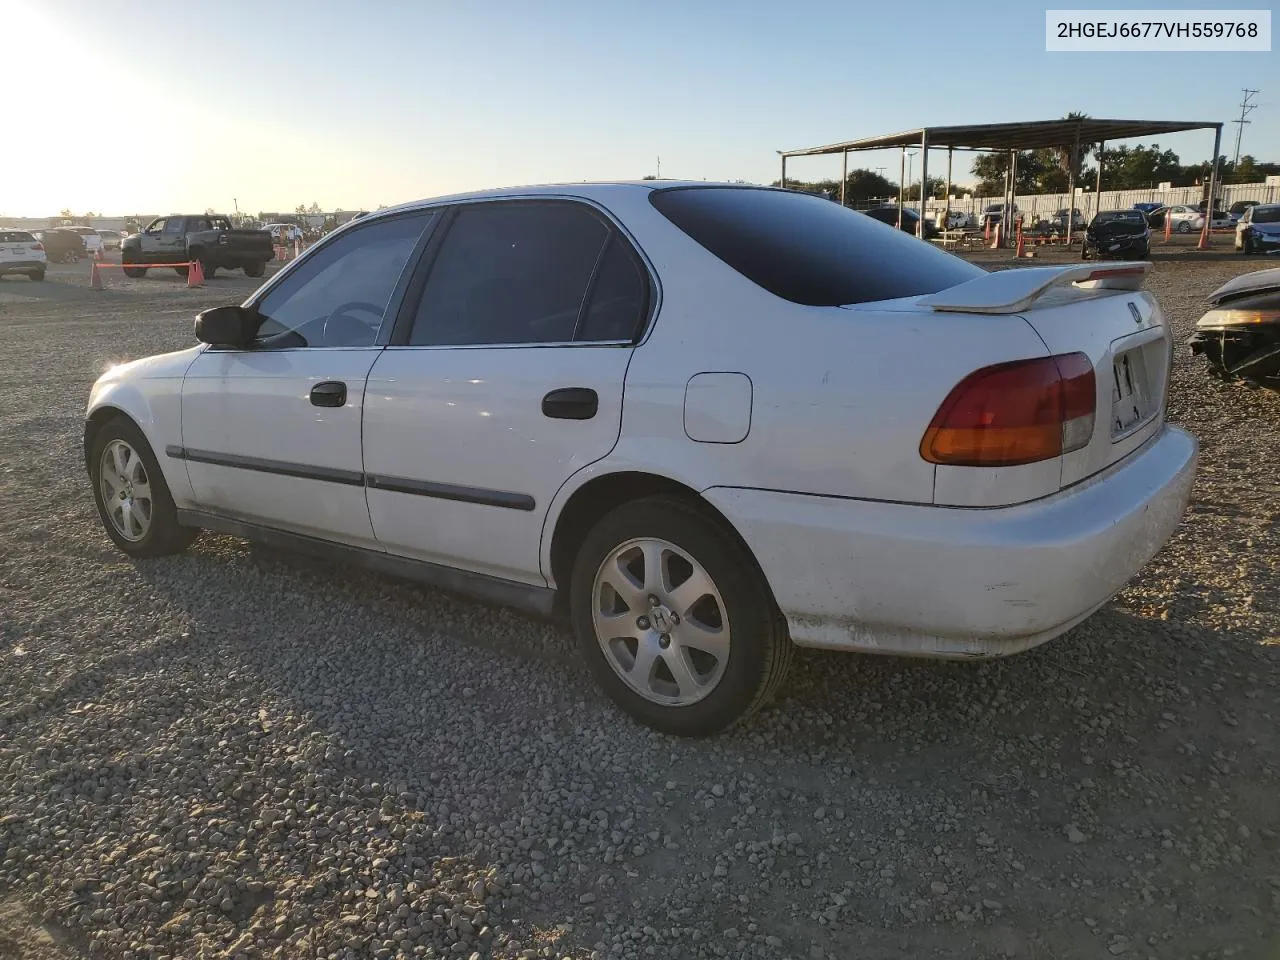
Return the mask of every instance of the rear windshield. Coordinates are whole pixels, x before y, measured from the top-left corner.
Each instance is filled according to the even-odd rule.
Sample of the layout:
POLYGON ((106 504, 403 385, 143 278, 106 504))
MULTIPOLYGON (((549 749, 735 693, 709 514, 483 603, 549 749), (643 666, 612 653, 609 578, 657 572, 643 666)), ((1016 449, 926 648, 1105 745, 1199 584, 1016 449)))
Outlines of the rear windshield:
POLYGON ((786 190, 744 187, 675 187, 651 192, 651 203, 682 231, 749 280, 785 300, 811 306, 834 306, 934 293, 985 274, 983 270, 906 233, 832 201, 786 190))
POLYGON ((0 243, 34 243, 35 240, 31 233, 22 231, 6 231, 0 230, 0 243))
POLYGON ((1263 207, 1255 206, 1252 213, 1252 221, 1255 223, 1267 223, 1280 222, 1280 206, 1275 206, 1263 207))
POLYGON ((96 231, 91 228, 85 227, 72 226, 64 229, 66 229, 79 234, 87 236, 96 234, 96 231))

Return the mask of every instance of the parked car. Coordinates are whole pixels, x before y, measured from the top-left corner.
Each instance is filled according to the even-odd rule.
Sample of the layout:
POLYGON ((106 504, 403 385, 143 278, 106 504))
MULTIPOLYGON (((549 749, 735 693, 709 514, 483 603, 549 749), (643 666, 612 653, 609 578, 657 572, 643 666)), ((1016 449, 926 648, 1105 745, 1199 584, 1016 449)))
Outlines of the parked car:
POLYGON ((1099 212, 1087 226, 1081 252, 1082 260, 1092 257, 1115 259, 1129 257, 1143 259, 1149 256, 1151 229, 1141 211, 1119 209, 1099 212))
POLYGON ((1210 374, 1223 379, 1245 381, 1255 385, 1280 388, 1280 267, 1237 276, 1213 292, 1208 298, 1211 308, 1200 319, 1188 342, 1193 354, 1206 356, 1210 374))
POLYGON ((1234 221, 1238 222, 1246 210, 1250 207, 1259 204, 1259 201, 1253 200, 1241 200, 1232 203, 1227 212, 1234 221))
POLYGON ((1280 249, 1280 204, 1258 204, 1247 207, 1237 224, 1234 246, 1236 250, 1248 254, 1273 252, 1280 249))
POLYGON ((91 227, 80 225, 70 225, 59 228, 77 234, 82 238, 87 254, 93 255, 103 248, 102 239, 98 231, 91 227))
POLYGON ((266 225, 262 228, 270 233, 275 243, 292 243, 296 240, 303 240, 304 232, 302 228, 296 224, 280 223, 272 223, 266 225))
MULTIPOLYGON (((175 264, 174 269, 183 277, 187 274, 189 262, 199 260, 204 277, 212 278, 218 269, 243 269, 247 277, 262 277, 274 253, 270 234, 264 230, 238 230, 233 228, 228 218, 220 215, 173 215, 154 219, 142 232, 127 239, 122 245, 122 264, 175 264)), ((145 276, 148 268, 125 266, 123 273, 134 278, 145 276)))
POLYGON ((756 710, 779 687, 796 646, 973 660, 1015 654, 1060 635, 1106 602, 1161 548, 1179 523, 1196 475, 1197 440, 1164 419, 1172 338, 1159 302, 1142 286, 1150 263, 989 271, 824 199, 774 187, 666 182, 548 185, 446 197, 378 211, 325 237, 240 304, 212 307, 195 319, 197 346, 113 367, 91 388, 84 435, 85 462, 106 535, 129 556, 160 556, 185 549, 201 528, 261 539, 568 619, 596 679, 623 710, 659 731, 708 736, 756 710))
MULTIPOLYGON (((983 211, 979 225, 984 228, 989 224, 993 227, 1002 221, 1004 204, 1002 203, 997 203, 986 206, 983 211)), ((1015 203, 1011 209, 1014 216, 1020 211, 1015 203)))
MULTIPOLYGON (((888 225, 897 227, 898 223, 899 211, 897 206, 881 206, 861 212, 875 220, 888 225)), ((902 211, 901 230, 914 236, 918 234, 919 211, 904 207, 902 211)), ((938 236, 938 230, 934 222, 926 218, 924 228, 924 238, 929 239, 938 236)))
POLYGON ((87 255, 84 238, 79 233, 62 228, 49 228, 33 234, 44 247, 49 262, 60 263, 76 262, 87 255))
MULTIPOLYGON (((1163 217, 1168 217, 1172 222, 1173 231, 1184 234, 1204 230, 1204 212, 1190 205, 1174 205, 1156 212, 1164 214, 1159 221, 1158 228, 1163 230, 1164 224, 1163 217)), ((1234 225, 1230 216, 1223 211, 1216 210, 1210 224, 1211 229, 1223 228, 1234 225)), ((1153 228, 1158 226, 1152 222, 1149 215, 1149 223, 1153 228)))
POLYGON ((123 234, 119 231, 103 229, 97 231, 102 240, 102 245, 104 250, 120 250, 123 238, 123 234))
POLYGON ((1138 210, 1144 214, 1144 216, 1158 210, 1162 209, 1165 205, 1159 202, 1141 202, 1133 204, 1133 209, 1138 210))
POLYGON ((26 231, 0 228, 0 277, 9 274, 23 274, 33 281, 41 281, 45 278, 47 263, 47 255, 43 245, 32 233, 26 231))

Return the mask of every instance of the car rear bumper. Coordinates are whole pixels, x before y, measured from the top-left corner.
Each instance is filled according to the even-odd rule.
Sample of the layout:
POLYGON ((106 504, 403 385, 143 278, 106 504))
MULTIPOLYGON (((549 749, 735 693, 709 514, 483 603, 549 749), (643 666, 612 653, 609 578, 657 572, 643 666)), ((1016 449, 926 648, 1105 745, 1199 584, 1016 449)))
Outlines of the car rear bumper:
POLYGON ((1159 551, 1178 525, 1190 497, 1198 456, 1198 441, 1185 431, 1167 426, 1136 452, 1101 474, 1050 497, 1006 508, 966 509, 873 502, 735 488, 712 488, 705 495, 738 529, 759 562, 798 645, 844 650, 944 658, 994 657, 1018 653, 1058 636, 1105 604, 1159 551))
POLYGON ((47 264, 47 260, 9 260, 7 261, 0 261, 0 273, 7 272, 24 272, 41 269, 45 269, 47 264))

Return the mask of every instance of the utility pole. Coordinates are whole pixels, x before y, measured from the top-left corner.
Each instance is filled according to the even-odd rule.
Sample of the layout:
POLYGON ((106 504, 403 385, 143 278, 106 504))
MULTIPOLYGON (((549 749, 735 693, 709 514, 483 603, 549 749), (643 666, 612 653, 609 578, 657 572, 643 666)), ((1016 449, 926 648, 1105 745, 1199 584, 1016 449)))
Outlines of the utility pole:
POLYGON ((657 158, 657 166, 656 177, 660 180, 661 167, 660 154, 657 158))
POLYGON ((1251 122, 1245 117, 1258 106, 1250 102, 1251 98, 1261 91, 1245 88, 1243 90, 1244 97, 1240 106, 1241 110, 1240 119, 1231 121, 1238 125, 1233 169, 1238 165, 1240 155, 1243 126, 1251 122))

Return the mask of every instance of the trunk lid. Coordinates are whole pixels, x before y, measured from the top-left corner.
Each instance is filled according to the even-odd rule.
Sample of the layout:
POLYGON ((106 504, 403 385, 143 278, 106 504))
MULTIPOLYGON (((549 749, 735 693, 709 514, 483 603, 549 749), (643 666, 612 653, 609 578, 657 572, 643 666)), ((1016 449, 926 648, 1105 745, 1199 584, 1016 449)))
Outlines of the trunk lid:
POLYGON ((1121 262, 1103 267, 1042 267, 999 270, 952 288, 917 299, 913 305, 942 313, 1018 315, 1034 330, 1052 355, 1080 352, 1087 355, 1095 371, 1096 407, 1092 433, 1086 446, 1045 462, 995 470, 973 467, 938 467, 936 501, 970 505, 997 505, 1048 494, 1084 480, 1127 457, 1163 427, 1173 350, 1171 330, 1155 297, 1141 288, 1151 264, 1144 262, 1121 262))
POLYGON ((1093 436, 1084 448, 1062 455, 1062 488, 1081 481, 1127 457, 1163 426, 1172 348, 1171 333, 1159 304, 1148 291, 1087 291, 1060 289, 1050 292, 1022 314, 1053 354, 1081 351, 1088 356, 1094 368, 1097 393, 1093 436))

